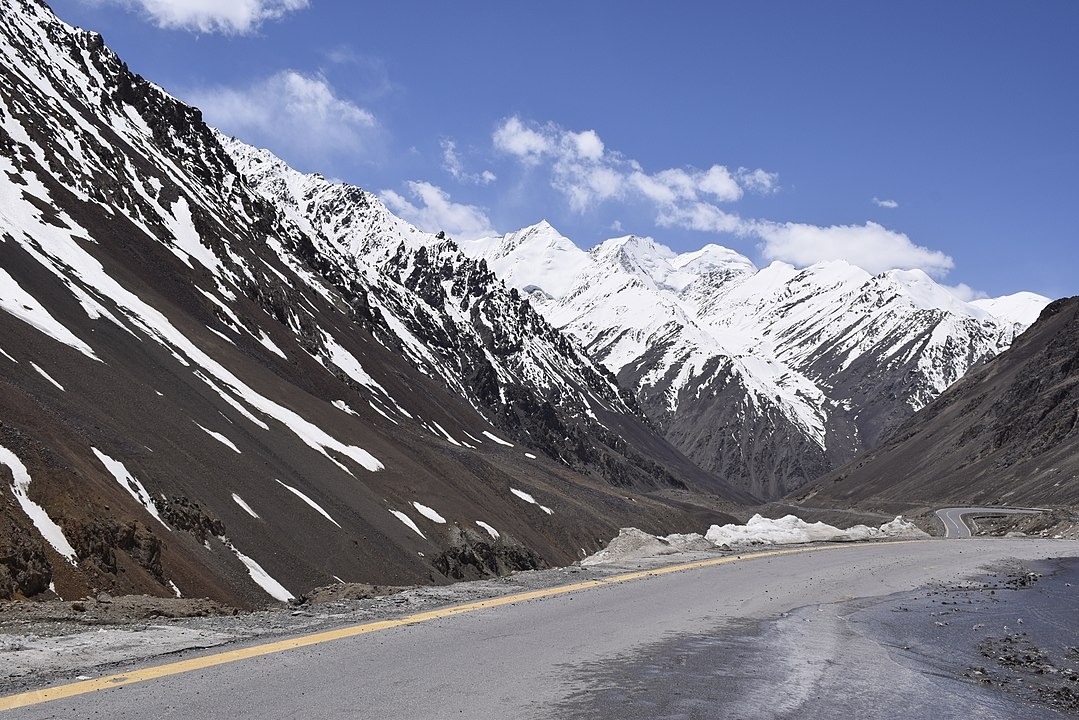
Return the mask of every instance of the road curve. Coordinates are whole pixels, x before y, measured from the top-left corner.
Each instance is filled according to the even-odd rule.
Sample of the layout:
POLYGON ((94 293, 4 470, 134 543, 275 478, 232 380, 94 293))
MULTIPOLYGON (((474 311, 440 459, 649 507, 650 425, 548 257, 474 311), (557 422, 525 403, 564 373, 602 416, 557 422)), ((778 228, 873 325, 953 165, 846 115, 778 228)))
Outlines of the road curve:
MULTIPOLYGON (((410 622, 370 623, 362 633, 344 627, 336 639, 296 638, 294 648, 263 654, 254 646, 229 649, 254 651, 225 664, 213 664, 220 651, 189 659, 207 661, 178 673, 158 667, 133 684, 125 681, 145 668, 124 668, 100 690, 25 706, 43 696, 25 695, 0 720, 107 717, 111 720, 154 718, 380 718, 632 718, 641 698, 667 697, 681 709, 687 701, 696 709, 687 717, 721 717, 730 703, 740 702, 738 717, 799 717, 804 703, 820 702, 814 673, 855 657, 854 667, 874 694, 853 692, 845 679, 829 708, 857 716, 887 706, 958 716, 979 700, 980 686, 903 676, 888 659, 887 648, 873 644, 856 658, 851 649, 861 646, 837 618, 835 608, 856 598, 870 600, 932 583, 954 583, 1006 558, 1036 559, 1079 554, 1079 542, 1026 539, 975 539, 962 543, 934 540, 900 543, 830 545, 794 553, 751 555, 665 574, 635 573, 617 581, 588 581, 567 592, 546 592, 488 605, 477 603, 418 616, 410 622), (672 639, 710 637, 736 626, 779 618, 804 607, 814 611, 805 626, 819 629, 804 658, 785 650, 768 679, 769 662, 743 668, 736 656, 716 656, 716 667, 774 686, 747 710, 744 697, 724 699, 712 690, 680 686, 680 653, 667 657, 657 648, 672 639), (652 663, 644 675, 624 675, 619 665, 636 656, 652 663), (577 707, 597 696, 597 671, 606 694, 615 691, 621 700, 577 707), (782 711, 771 703, 784 696, 782 711)), ((0 698, 0 708, 12 706, 11 698, 0 698)))
POLYGON ((974 516, 989 517, 1016 514, 1038 514, 1041 510, 1017 508, 1006 508, 987 506, 973 506, 969 507, 955 507, 938 509, 935 513, 944 525, 946 538, 971 538, 971 531, 963 519, 964 516, 974 516))

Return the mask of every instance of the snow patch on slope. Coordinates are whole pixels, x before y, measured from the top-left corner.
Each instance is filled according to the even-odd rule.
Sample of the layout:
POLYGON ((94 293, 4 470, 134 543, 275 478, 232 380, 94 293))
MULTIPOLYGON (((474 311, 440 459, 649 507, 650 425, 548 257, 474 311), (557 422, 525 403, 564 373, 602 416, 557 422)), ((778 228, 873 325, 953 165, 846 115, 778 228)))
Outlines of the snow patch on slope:
POLYGON ((28 494, 31 478, 25 466, 13 452, 0 445, 0 463, 8 467, 13 477, 12 491, 20 507, 49 544, 72 565, 77 565, 76 552, 57 523, 51 519, 45 509, 29 498, 28 494))
POLYGON ((325 518, 338 527, 343 527, 327 513, 321 506, 300 490, 283 482, 278 479, 276 482, 291 492, 325 518))
POLYGON ((422 538, 426 540, 426 536, 419 528, 411 518, 403 512, 395 510, 388 511, 404 524, 416 533, 422 538))
POLYGON ((112 458, 96 448, 91 446, 92 451, 102 463, 118 484, 167 530, 172 530, 161 518, 157 508, 154 504, 149 493, 139 480, 135 478, 121 462, 112 458))

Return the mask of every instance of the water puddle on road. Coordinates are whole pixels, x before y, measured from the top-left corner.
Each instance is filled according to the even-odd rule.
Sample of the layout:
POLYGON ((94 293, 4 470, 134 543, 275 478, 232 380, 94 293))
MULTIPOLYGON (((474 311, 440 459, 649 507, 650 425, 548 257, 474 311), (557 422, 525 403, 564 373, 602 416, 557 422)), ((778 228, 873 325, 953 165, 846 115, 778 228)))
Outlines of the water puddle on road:
POLYGON ((628 720, 669 720, 693 718, 804 718, 811 717, 902 718, 948 717, 1035 720, 1075 716, 1079 703, 1079 574, 1079 558, 1017 565, 958 587, 934 586, 871 600, 805 607, 776 619, 728 623, 707 634, 672 637, 616 658, 564 667, 565 676, 576 678, 574 692, 548 716, 563 718, 620 718, 628 720))

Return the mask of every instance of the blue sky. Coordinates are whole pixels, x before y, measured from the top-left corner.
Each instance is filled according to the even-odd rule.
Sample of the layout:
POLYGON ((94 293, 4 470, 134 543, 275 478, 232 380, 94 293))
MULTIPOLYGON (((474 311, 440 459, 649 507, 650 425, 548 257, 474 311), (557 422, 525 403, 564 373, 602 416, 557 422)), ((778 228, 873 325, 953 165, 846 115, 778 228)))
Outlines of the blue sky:
POLYGON ((53 0, 52 7, 65 21, 98 31, 134 70, 202 109, 210 123, 253 144, 268 147, 297 168, 338 178, 381 194, 393 209, 425 228, 461 237, 514 230, 545 218, 584 248, 625 233, 649 235, 680 252, 714 242, 743 252, 761 266, 774 258, 800 265, 841 257, 872 270, 918 266, 964 295, 1035 291, 1052 297, 1079 294, 1079 92, 1079 3, 1063 0, 1034 2, 687 2, 664 5, 631 0, 576 2, 333 2, 310 0, 53 0))

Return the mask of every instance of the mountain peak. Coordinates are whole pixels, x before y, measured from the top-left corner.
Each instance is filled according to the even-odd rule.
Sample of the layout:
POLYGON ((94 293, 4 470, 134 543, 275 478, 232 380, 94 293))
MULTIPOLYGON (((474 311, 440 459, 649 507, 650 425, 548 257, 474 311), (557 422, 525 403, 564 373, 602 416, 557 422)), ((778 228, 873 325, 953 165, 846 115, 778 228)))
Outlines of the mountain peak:
POLYGON ((718 271, 745 273, 752 273, 757 271, 755 264, 747 257, 731 249, 710 242, 698 250, 680 254, 672 261, 672 265, 680 270, 700 275, 718 271))
POLYGON ((1041 295, 1026 291, 993 298, 974 300, 970 304, 988 312, 997 318, 1025 326, 1032 325, 1051 300, 1041 295))

